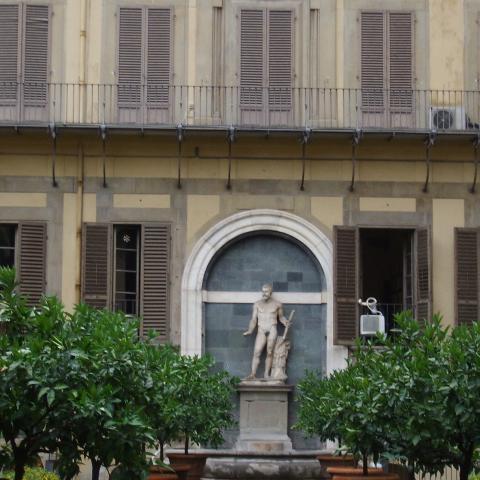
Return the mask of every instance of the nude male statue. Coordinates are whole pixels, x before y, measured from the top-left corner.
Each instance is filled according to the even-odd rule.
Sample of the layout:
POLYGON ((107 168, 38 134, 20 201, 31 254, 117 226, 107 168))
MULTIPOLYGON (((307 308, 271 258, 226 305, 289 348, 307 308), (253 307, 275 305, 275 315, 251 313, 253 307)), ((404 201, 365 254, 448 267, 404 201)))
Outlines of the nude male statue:
POLYGON ((283 308, 281 303, 272 298, 272 287, 269 283, 262 286, 262 299, 256 302, 253 307, 253 311, 248 330, 242 335, 248 335, 252 334, 257 326, 257 334, 255 342, 252 364, 251 374, 245 380, 252 380, 256 378, 256 374, 260 361, 261 355, 266 345, 266 354, 264 379, 270 378, 272 366, 273 356, 277 335, 277 324, 279 320, 286 328, 289 324, 289 320, 286 319, 283 313, 283 308))

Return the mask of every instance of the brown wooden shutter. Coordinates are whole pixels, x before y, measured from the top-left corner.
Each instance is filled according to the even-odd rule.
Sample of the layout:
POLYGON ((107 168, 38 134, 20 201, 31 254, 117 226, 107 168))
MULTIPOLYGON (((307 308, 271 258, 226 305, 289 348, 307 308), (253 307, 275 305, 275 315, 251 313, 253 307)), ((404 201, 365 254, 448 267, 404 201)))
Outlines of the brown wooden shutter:
POLYGON ((384 90, 386 85, 385 78, 385 20, 383 12, 377 12, 370 11, 361 13, 361 75, 362 105, 365 110, 372 112, 379 112, 383 111, 384 105, 384 90))
POLYGON ((19 288, 20 293, 26 297, 28 306, 33 306, 37 304, 45 293, 46 277, 46 253, 47 227, 45 223, 32 223, 26 222, 19 224, 19 233, 18 237, 19 245, 19 256, 18 277, 20 285, 19 288))
POLYGON ((269 108, 275 110, 289 110, 291 106, 292 86, 293 50, 293 12, 286 10, 270 10, 268 13, 268 77, 269 99, 269 108))
POLYGON ((262 108, 263 104, 263 91, 265 83, 265 10, 241 10, 240 21, 240 83, 241 87, 240 98, 241 107, 262 108))
POLYGON ((143 70, 143 54, 142 49, 143 27, 143 12, 142 8, 119 8, 119 39, 118 62, 118 101, 120 105, 136 105, 140 103, 142 95, 143 70))
POLYGON ((110 308, 111 304, 111 270, 112 254, 111 250, 112 244, 112 226, 108 224, 84 224, 83 232, 82 273, 82 301, 93 307, 100 308, 110 308))
POLYGON ((431 315, 432 294, 431 281, 431 259, 430 234, 428 228, 417 228, 416 233, 415 245, 416 285, 416 304, 415 313, 417 321, 422 322, 429 322, 431 315))
POLYGON ((412 110, 413 66, 413 14, 410 12, 394 12, 388 14, 389 22, 389 78, 390 100, 390 108, 395 112, 409 112, 412 110))
POLYGON ((15 103, 17 99, 18 65, 19 39, 19 5, 0 5, 0 99, 1 105, 15 103))
POLYGON ((358 335, 358 229, 355 227, 344 227, 336 226, 334 229, 334 289, 335 343, 340 344, 351 344, 358 335))
POLYGON ((472 323, 480 320, 479 303, 479 243, 480 237, 478 229, 455 228, 455 266, 456 320, 457 324, 462 324, 471 325, 472 323))
POLYGON ((142 270, 141 275, 142 281, 141 310, 142 322, 141 333, 143 337, 151 330, 155 330, 160 340, 164 341, 168 339, 169 322, 169 293, 170 275, 169 271, 170 259, 170 225, 166 224, 144 224, 142 234, 142 270))
POLYGON ((48 87, 49 41, 49 26, 50 10, 47 5, 26 5, 25 16, 25 25, 24 66, 24 98, 25 104, 30 105, 41 106, 46 104, 48 87))
POLYGON ((171 65, 172 43, 172 13, 171 9, 165 8, 149 8, 147 11, 147 45, 146 54, 147 60, 146 64, 147 102, 157 104, 164 106, 168 106, 169 102, 169 87, 171 83, 171 65))

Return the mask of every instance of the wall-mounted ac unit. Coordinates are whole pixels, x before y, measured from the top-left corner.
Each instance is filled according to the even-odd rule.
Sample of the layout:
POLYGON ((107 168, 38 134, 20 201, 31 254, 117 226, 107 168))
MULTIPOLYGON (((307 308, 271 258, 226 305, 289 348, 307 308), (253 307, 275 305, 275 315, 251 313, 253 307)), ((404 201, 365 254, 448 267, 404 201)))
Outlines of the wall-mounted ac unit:
POLYGON ((360 316, 360 335, 374 335, 377 333, 385 333, 385 317, 381 314, 366 314, 360 316))
POLYGON ((465 108, 462 106, 456 106, 452 107, 430 107, 429 116, 429 128, 436 130, 465 130, 466 126, 466 121, 465 108))

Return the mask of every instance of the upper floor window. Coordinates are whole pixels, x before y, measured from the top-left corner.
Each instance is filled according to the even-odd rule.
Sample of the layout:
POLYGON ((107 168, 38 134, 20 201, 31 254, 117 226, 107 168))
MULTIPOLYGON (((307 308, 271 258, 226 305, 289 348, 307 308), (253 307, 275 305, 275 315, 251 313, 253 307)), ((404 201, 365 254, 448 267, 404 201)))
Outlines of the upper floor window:
POLYGON ((294 15, 292 10, 244 9, 240 13, 240 102, 243 123, 266 123, 275 125, 288 124, 292 109, 293 63, 293 25, 294 15))
POLYGON ((48 89, 50 10, 49 5, 12 4, 0 5, 0 119, 11 119, 22 118, 28 120, 43 120, 47 101, 48 89))
POLYGON ((172 69, 172 10, 168 8, 129 8, 119 8, 118 79, 118 104, 120 121, 130 123, 144 122, 149 123, 166 123, 169 117, 171 99, 172 69))
POLYGON ((414 46, 413 37, 414 20, 412 12, 398 12, 365 11, 361 12, 361 77, 363 125, 370 126, 392 126, 409 127, 409 122, 413 122, 413 98, 414 46))

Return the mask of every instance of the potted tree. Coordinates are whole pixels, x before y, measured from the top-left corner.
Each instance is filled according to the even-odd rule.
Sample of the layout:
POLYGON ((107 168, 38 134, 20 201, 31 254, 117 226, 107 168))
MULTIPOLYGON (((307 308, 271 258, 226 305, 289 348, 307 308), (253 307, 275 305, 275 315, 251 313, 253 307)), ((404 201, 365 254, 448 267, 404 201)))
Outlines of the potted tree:
POLYGON ((344 448, 354 456, 362 460, 362 470, 350 467, 331 467, 327 471, 335 477, 370 475, 391 477, 383 473, 381 469, 368 468, 369 458, 377 463, 380 456, 386 449, 385 435, 382 426, 383 406, 384 398, 378 396, 375 390, 364 375, 365 364, 350 363, 346 369, 333 372, 330 377, 323 379, 311 373, 300 383, 298 400, 300 405, 299 412, 299 420, 296 427, 305 431, 310 434, 316 434, 324 441, 333 441, 338 440, 340 446, 344 448))
POLYGON ((189 451, 190 443, 212 446, 216 449, 223 441, 222 431, 233 425, 232 404, 231 398, 234 392, 234 388, 238 380, 232 377, 226 371, 212 372, 214 364, 213 358, 207 355, 203 357, 196 356, 192 357, 183 356, 177 372, 178 386, 174 393, 177 406, 177 415, 176 420, 180 432, 184 440, 184 453, 169 452, 167 455, 172 465, 186 464, 190 465, 188 477, 194 480, 198 480, 202 474, 207 458, 206 454, 189 451))

